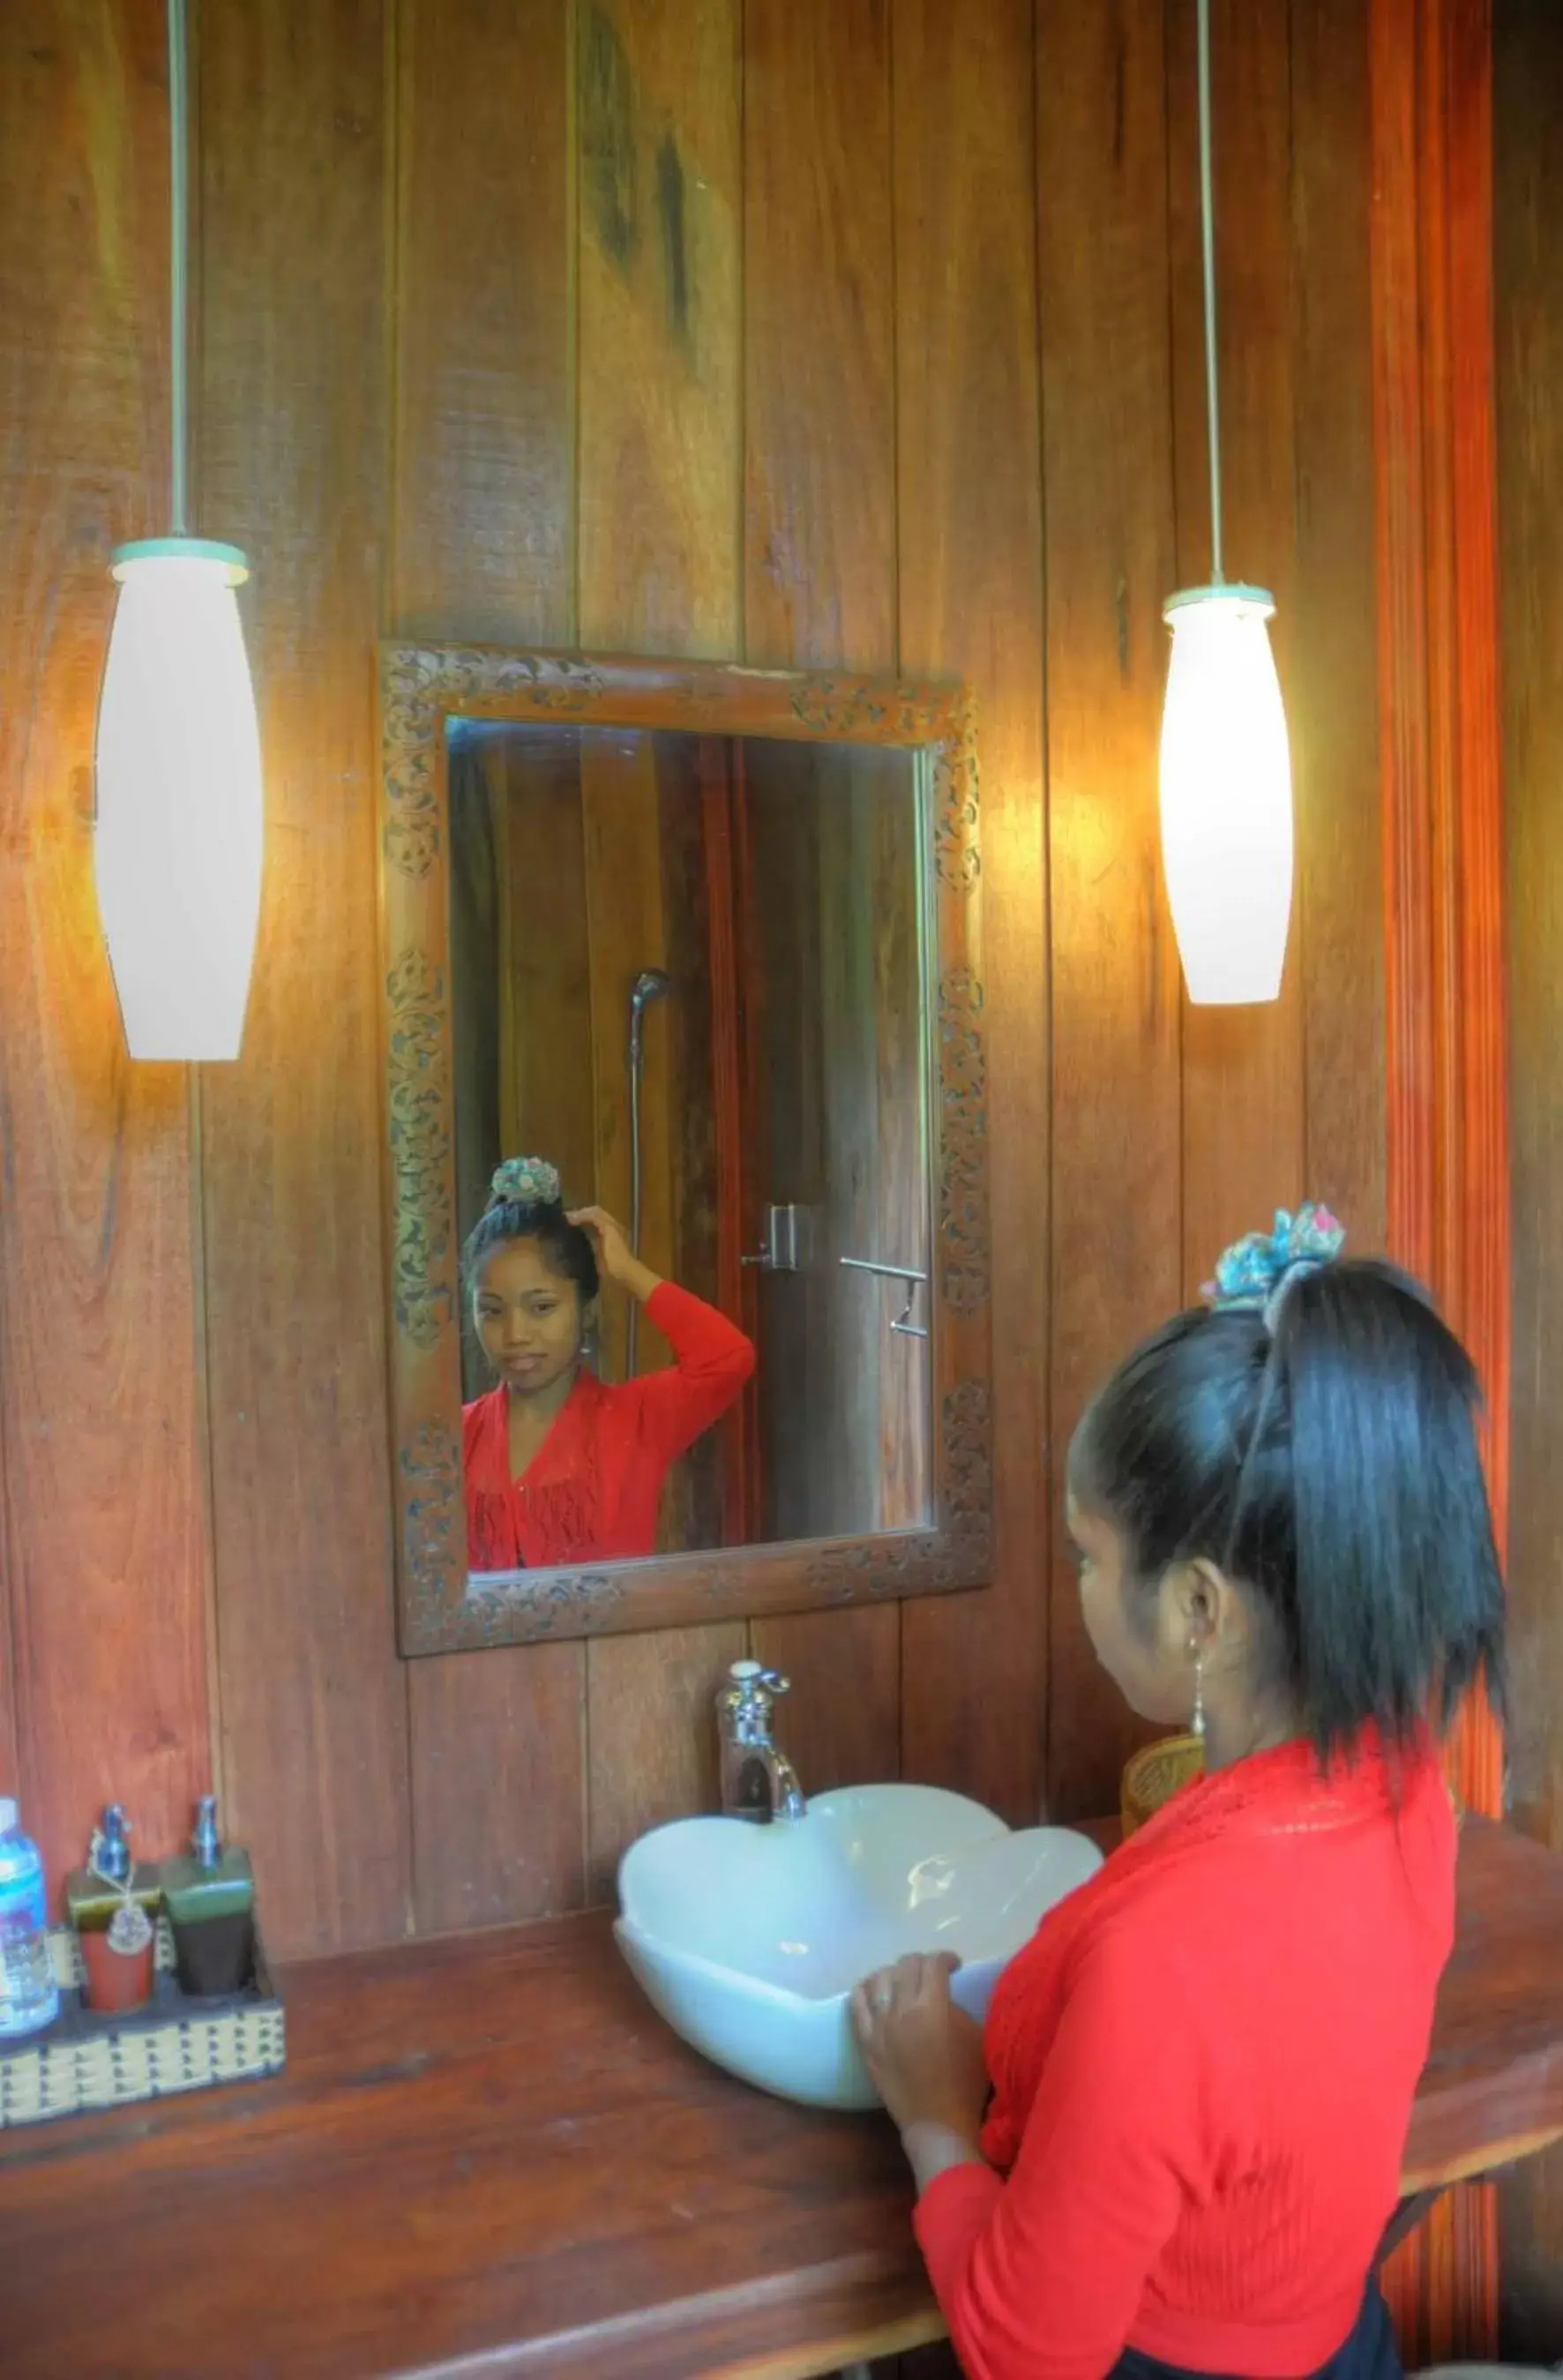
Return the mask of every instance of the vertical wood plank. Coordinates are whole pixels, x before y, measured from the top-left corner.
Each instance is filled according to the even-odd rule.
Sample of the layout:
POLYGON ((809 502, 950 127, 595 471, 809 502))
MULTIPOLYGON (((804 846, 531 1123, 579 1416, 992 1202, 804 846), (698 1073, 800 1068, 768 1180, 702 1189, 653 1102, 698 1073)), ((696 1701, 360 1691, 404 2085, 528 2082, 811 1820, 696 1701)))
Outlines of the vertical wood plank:
MULTIPOLYGON (((736 0, 583 0, 577 22, 580 465, 578 497, 579 634, 582 644, 703 654, 736 651, 739 641, 740 357, 740 17, 736 0)), ((722 1666, 746 1649, 741 1622, 600 1642, 588 1647, 588 1801, 592 1890, 609 1897, 619 1853, 645 1827, 712 1803, 715 1791, 713 1694, 722 1666)))
POLYGON ((382 57, 380 0, 282 0, 265 10, 208 11, 201 45, 200 481, 205 518, 245 545, 255 564, 251 645, 260 700, 270 832, 262 921, 243 1062, 206 1078, 203 1181, 222 1723, 233 1833, 254 1846, 273 1939, 284 1955, 382 1941, 406 1929, 409 1876, 406 1687, 394 1644, 386 1418, 373 837, 378 762, 368 650, 376 620, 382 501, 382 57))
POLYGON ((1037 170, 1032 0, 998 0, 960 14, 934 0, 908 0, 894 17, 901 660, 908 673, 965 677, 976 692, 982 796, 983 969, 988 1073, 995 1412, 995 1585, 982 1596, 908 1603, 903 1614, 903 1770, 908 1776, 973 1793, 1015 1823, 1035 1819, 1042 1802, 1051 1479, 1047 1442, 1049 1205, 1048 889, 1042 710, 1044 645, 1036 221, 1037 170))
MULTIPOLYGON (((1052 1008, 1052 1439, 1060 1458, 1088 1395, 1136 1339, 1177 1306, 1181 1284, 1180 976, 1161 882, 1156 785, 1166 644, 1160 613, 1174 574, 1163 45, 1161 0, 1129 0, 1114 10, 1081 10, 1069 0, 1039 0, 1036 89, 1044 455, 1052 1008)), ((1048 1779, 1049 1814, 1064 1819, 1115 1809, 1122 1761, 1144 1734, 1096 1662, 1067 1585, 1050 1603, 1048 1779)))
MULTIPOLYGON (((1270 631, 1285 693, 1296 624, 1294 536, 1294 354, 1291 255, 1289 0, 1217 0, 1212 11, 1212 101, 1226 575, 1270 589, 1278 609, 1270 631)), ((1183 1007, 1183 1293, 1193 1301, 1224 1245, 1305 1197, 1302 972, 1305 914, 1296 901, 1280 1000, 1235 1009, 1183 1007)), ((1210 578, 1209 478, 1206 418, 1193 5, 1191 0, 1169 0, 1169 101, 1178 584, 1204 584, 1210 578)))
MULTIPOLYGON (((741 747, 714 737, 700 738, 695 761, 700 787, 700 840, 706 893, 705 946, 709 954, 711 1127, 708 1160, 713 1194, 712 1254, 716 1303, 754 1341, 757 1335, 758 1294, 757 1270, 743 1262, 750 1248, 749 1215, 758 1215, 759 1201, 746 1195, 752 1169, 757 1172, 760 1151, 750 1145, 752 1102, 745 1094, 745 1064, 755 1005, 745 982, 749 904, 747 836, 745 818, 741 747)), ((761 1500, 757 1400, 751 1389, 720 1427, 718 1473, 721 1545, 737 1548, 758 1538, 761 1500)))
POLYGON ((1505 755, 1508 806, 1509 979, 1512 1041, 1515 1339, 1512 1368, 1513 1490, 1509 1620, 1513 1638, 1515 1712, 1508 1742, 1511 1816, 1528 1832, 1563 1850, 1563 1503, 1556 1451, 1556 1354, 1563 1330, 1563 1108, 1557 1090, 1557 1052, 1563 1038, 1563 676, 1558 673, 1556 626, 1563 585, 1563 147, 1556 140, 1557 108, 1563 103, 1563 20, 1520 0, 1506 0, 1497 14, 1496 98, 1498 436, 1505 755))
POLYGON ((183 1069, 132 1066, 126 1057, 91 885, 94 714, 113 608, 109 550, 166 525, 166 120, 163 11, 150 0, 100 12, 29 0, 0 22, 0 496, 6 526, 6 601, 0 627, 0 1419, 5 1481, 6 1636, 0 1644, 0 1757, 55 1883, 83 1855, 95 1809, 110 1798, 126 1802, 140 1849, 154 1855, 176 1845, 210 1772, 205 1637, 204 1451, 197 1401, 188 1079, 183 1069))
POLYGON ((580 390, 579 568, 586 641, 602 648, 696 657, 728 657, 734 651, 739 590, 740 170, 739 82, 740 12, 732 0, 580 1, 578 54, 580 390))
POLYGON ((585 1204, 598 1200, 591 1051, 591 991, 579 733, 571 726, 546 736, 528 724, 524 746, 506 745, 500 780, 508 832, 503 848, 503 894, 500 904, 501 969, 506 1014, 501 1062, 503 1139, 507 1153, 546 1153, 562 1173, 566 1196, 585 1204), (538 850, 548 852, 548 933, 529 930, 538 909, 538 850))
MULTIPOLYGON (((1510 1232, 1496 648, 1498 628, 1494 535, 1490 0, 1374 0, 1369 13, 1375 500, 1382 793, 1386 842, 1387 1235, 1392 1252, 1427 1278, 1470 1347, 1487 1392, 1482 1443, 1501 1549, 1507 1516, 1510 1232)), ((1472 2187, 1451 2194, 1386 2274, 1390 2304, 1427 2361, 1492 2354, 1498 2328, 1495 2192, 1472 2187)), ((1469 1696, 1449 1750, 1451 1780, 1468 1806, 1493 1814, 1501 1806, 1501 1747, 1490 1710, 1469 1696)))
POLYGON ((893 669, 896 658, 893 261, 889 30, 886 0, 840 0, 829 8, 799 7, 794 0, 748 0, 745 16, 745 573, 746 659, 758 665, 893 669))
MULTIPOLYGON (((1514 1322, 1511 1381, 1512 1469, 1509 1610, 1514 1705, 1508 1745, 1511 1820, 1557 1850, 1563 1840, 1563 1484, 1557 1461, 1557 1350, 1563 1338, 1563 1112, 1556 1081, 1563 1031, 1563 702, 1556 626, 1563 599, 1563 159, 1556 128, 1563 112, 1563 18, 1544 0, 1499 0, 1495 9, 1494 109, 1496 407, 1508 910, 1514 1322)), ((1556 2358, 1563 2342, 1563 2149, 1518 2167, 1500 2188, 1500 2351, 1506 2360, 1537 2364, 1556 2358)))
POLYGON ((394 634, 512 643, 568 641, 572 605, 573 346, 569 288, 570 185, 566 0, 384 0, 396 23, 396 273, 394 363, 397 468, 385 608, 394 634))
MULTIPOLYGON (((572 190, 568 7, 552 0, 396 0, 397 173, 393 294, 396 403, 393 460, 393 542, 385 609, 390 632, 562 647, 574 639, 572 190)), ((423 1928, 526 1918, 578 1906, 585 1893, 583 1650, 561 1644, 418 1660, 408 1669, 417 1922, 423 1928)))
MULTIPOLYGON (((596 1196, 629 1229, 633 1198, 627 1055, 630 987, 642 968, 665 966, 667 959, 656 753, 651 735, 588 731, 581 737, 580 799, 583 823, 593 1059, 596 1196)), ((654 1272, 666 1278, 673 1269, 670 1135, 673 1080, 665 1006, 647 1021, 642 1111, 642 1210, 638 1253, 654 1272)), ((626 1378, 628 1302, 610 1285, 601 1297, 602 1376, 616 1381, 626 1378)), ((637 1372, 658 1368, 669 1360, 665 1344, 643 1315, 638 1332, 637 1372)))
MULTIPOLYGON (((890 22, 885 0, 838 0, 829 8, 799 8, 794 0, 747 0, 745 14, 745 656, 752 664, 893 669, 896 664, 894 271, 890 22)), ((753 1628, 756 1655, 794 1679, 787 1737, 809 1792, 832 1775, 894 1778, 900 1770, 900 1614, 891 1608, 773 1619, 753 1628)))
POLYGON ((761 1199, 802 1208, 808 1219, 804 1270, 764 1283, 760 1391, 771 1488, 766 1534, 782 1538, 814 1538, 910 1524, 926 1511, 930 1406, 927 1344, 891 1331, 903 1292, 842 1266, 866 1257, 927 1270, 922 1016, 915 878, 922 864, 906 755, 776 742, 753 746, 747 757, 749 830, 757 873, 767 891, 749 979, 761 984, 769 1037, 756 1075, 769 1111, 762 1132, 771 1154, 761 1199))
POLYGON ((594 1903, 612 1900, 618 1863, 627 1846, 653 1826, 719 1806, 719 1761, 715 1697, 728 1665, 746 1654, 747 1631, 742 1620, 700 1628, 610 1638, 591 1645, 590 1702, 593 1727, 588 1772, 588 1893, 594 1903))
POLYGON ((1387 1230, 1383 838, 1378 799, 1378 738, 1373 529, 1372 302, 1367 230, 1371 201, 1366 28, 1359 0, 1293 0, 1291 15, 1291 228, 1294 254, 1291 317, 1296 463, 1295 575, 1287 650, 1299 872, 1307 1192, 1342 1217, 1357 1253, 1380 1249, 1387 1230))
POLYGON ((417 1923, 421 1933, 461 1930, 574 1910, 584 1902, 580 1660, 575 1646, 510 1647, 412 1664, 412 1768, 416 1793, 417 1923))
MULTIPOLYGON (((860 820, 857 892, 843 919, 843 939, 866 944, 866 978, 860 1001, 861 1066, 869 1087, 866 1171, 873 1186, 866 1220, 882 1257, 932 1275, 934 1258, 926 1175, 928 1140, 926 1007, 939 990, 922 946, 920 890, 925 850, 912 798, 913 770, 905 756, 859 752, 849 759, 846 780, 860 820)), ((883 1528, 924 1525, 933 1511, 934 1465, 931 1342, 912 1340, 885 1328, 896 1318, 875 1300, 877 1401, 872 1512, 883 1528)))

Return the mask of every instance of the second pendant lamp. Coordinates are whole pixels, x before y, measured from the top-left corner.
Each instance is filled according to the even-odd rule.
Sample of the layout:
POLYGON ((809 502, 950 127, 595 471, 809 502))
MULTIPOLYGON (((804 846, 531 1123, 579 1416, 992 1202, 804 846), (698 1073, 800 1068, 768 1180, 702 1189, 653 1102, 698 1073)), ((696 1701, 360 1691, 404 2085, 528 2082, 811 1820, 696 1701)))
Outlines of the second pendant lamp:
POLYGON ((1212 552, 1210 583, 1173 594, 1164 610, 1172 638, 1160 749, 1161 833, 1167 889, 1189 998, 1196 1005, 1234 1005, 1272 1002, 1279 995, 1289 932, 1293 881, 1293 815, 1286 721, 1268 630, 1275 606, 1268 591, 1224 579, 1210 116, 1210 0, 1197 0, 1200 180, 1212 552))

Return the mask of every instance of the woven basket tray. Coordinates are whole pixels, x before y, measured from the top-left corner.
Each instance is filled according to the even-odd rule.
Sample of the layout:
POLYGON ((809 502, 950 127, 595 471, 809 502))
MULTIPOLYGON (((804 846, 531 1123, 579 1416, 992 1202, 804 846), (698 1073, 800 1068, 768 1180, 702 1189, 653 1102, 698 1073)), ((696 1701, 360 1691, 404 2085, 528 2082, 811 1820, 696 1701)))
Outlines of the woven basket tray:
POLYGON ((257 1932, 251 1984, 245 1993, 225 1998, 192 1999, 177 1986, 172 1937, 165 1919, 157 1920, 156 1978, 152 2000, 135 2012, 95 2013, 83 2003, 85 1977, 75 1936, 68 1926, 50 1929, 50 1952, 60 1991, 60 2014, 43 2032, 0 2042, 0 2128, 18 2126, 275 2074, 285 2065, 285 2021, 257 1932))
POLYGON ((1126 1764, 1121 1780, 1121 1813, 1124 1837, 1135 1831, 1178 1790, 1201 1772, 1204 1753, 1203 1741, 1188 1733, 1157 1741, 1135 1754, 1126 1764))

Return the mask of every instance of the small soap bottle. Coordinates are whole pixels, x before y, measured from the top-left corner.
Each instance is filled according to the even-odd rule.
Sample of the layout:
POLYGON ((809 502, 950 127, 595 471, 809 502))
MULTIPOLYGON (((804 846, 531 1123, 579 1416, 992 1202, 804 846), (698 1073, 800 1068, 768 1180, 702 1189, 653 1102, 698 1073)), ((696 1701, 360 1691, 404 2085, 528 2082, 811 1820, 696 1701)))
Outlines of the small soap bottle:
POLYGON ((130 1827, 122 1805, 115 1803, 103 1810, 101 1828, 93 1833, 87 1864, 66 1876, 65 1895, 67 1917, 77 1935, 86 1982, 86 2004, 98 2011, 121 2011, 144 2004, 154 1987, 155 1914, 162 1897, 155 1865, 132 1861, 128 1840, 130 1827))
POLYGON ((127 1839, 131 1828, 121 1804, 111 1804, 103 1812, 102 1828, 93 1839, 93 1852, 87 1864, 67 1875, 65 1892, 67 1919, 79 1937, 106 1931, 127 1897, 154 1920, 163 1896, 156 1864, 132 1861, 127 1839))
POLYGON ((127 1862, 118 1856, 123 1841, 111 1847, 102 1831, 94 1831, 87 1872, 115 1899, 115 1910, 106 1926, 91 1926, 78 1935, 85 1977, 87 2004, 93 2011, 120 2013, 140 2009, 152 1996, 155 1985, 155 1926, 148 1908, 137 1896, 134 1872, 126 1873, 127 1862))
POLYGON ((249 1981, 253 1961, 253 1879, 248 1854, 235 1846, 224 1850, 218 1836, 215 1796, 205 1796, 200 1801, 190 1852, 163 1864, 162 1876, 164 1904, 173 1934, 180 1986, 189 1995, 205 1998, 241 1992, 249 1981))

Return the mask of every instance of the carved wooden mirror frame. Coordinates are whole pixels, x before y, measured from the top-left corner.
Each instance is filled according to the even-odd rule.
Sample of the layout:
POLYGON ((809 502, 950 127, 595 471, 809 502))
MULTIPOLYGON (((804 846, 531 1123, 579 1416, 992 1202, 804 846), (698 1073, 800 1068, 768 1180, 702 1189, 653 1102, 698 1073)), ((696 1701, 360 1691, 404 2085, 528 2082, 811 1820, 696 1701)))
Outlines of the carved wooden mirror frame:
POLYGON ((987 1585, 990 1579, 992 1509, 988 1192, 980 915, 978 779, 971 702, 963 687, 851 675, 761 672, 732 666, 397 643, 382 647, 381 917, 386 1061, 391 1378, 401 1651, 409 1656, 866 1602, 987 1585), (450 715, 924 749, 933 769, 927 795, 931 1021, 933 1526, 851 1536, 709 1551, 537 1574, 537 1583, 469 1592, 461 1451, 460 1296, 454 1195, 446 722, 450 715))

